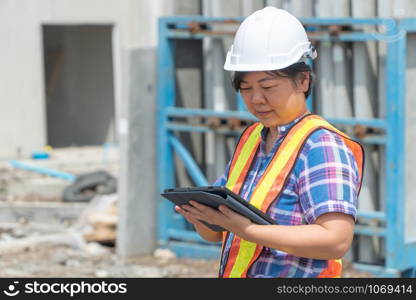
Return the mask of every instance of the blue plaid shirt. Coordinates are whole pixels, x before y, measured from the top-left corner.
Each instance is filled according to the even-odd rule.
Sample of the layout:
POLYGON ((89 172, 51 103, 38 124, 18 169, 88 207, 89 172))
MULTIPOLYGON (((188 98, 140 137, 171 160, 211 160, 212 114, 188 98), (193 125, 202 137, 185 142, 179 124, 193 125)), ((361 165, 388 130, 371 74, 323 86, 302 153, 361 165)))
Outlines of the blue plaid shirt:
MULTIPOLYGON (((319 129, 310 136, 302 149, 298 159, 281 196, 269 210, 269 215, 281 225, 292 225, 313 224, 318 217, 329 212, 341 212, 356 217, 357 198, 359 183, 358 167, 353 154, 338 135, 325 129, 319 129)), ((279 250, 265 247, 262 253, 247 273, 247 277, 317 277, 327 266, 327 261, 294 256, 279 250)), ((259 150, 253 162, 248 175, 239 194, 245 199, 249 199, 257 184, 290 128, 300 120, 299 118, 288 124, 279 126, 279 135, 270 153, 266 154, 266 137, 268 129, 264 127, 261 133, 262 139, 259 150)), ((226 186, 230 163, 229 162, 225 172, 213 185, 226 186)), ((227 259, 233 234, 230 232, 230 237, 224 248, 223 260, 227 259)))

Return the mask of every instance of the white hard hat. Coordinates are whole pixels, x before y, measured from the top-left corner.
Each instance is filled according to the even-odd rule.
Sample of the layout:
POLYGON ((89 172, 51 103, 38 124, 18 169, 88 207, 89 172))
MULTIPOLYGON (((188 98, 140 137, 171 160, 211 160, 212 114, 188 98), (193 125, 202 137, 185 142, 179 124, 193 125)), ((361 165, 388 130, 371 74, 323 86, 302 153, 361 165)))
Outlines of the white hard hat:
POLYGON ((273 7, 266 7, 255 12, 246 18, 241 24, 235 36, 234 42, 228 51, 224 69, 228 71, 266 71, 283 69, 308 57, 314 59, 316 56, 316 52, 309 41, 305 29, 297 18, 284 10, 273 7))

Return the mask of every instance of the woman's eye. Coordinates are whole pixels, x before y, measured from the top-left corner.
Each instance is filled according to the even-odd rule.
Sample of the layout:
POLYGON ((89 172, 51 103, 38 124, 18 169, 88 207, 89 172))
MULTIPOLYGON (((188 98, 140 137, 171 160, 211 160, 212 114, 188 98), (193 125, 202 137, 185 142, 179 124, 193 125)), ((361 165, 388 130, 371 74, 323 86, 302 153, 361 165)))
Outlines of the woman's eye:
POLYGON ((261 88, 268 90, 266 89, 270 89, 277 86, 278 85, 274 85, 272 86, 265 86, 261 88))
POLYGON ((243 91, 249 90, 252 88, 248 87, 243 87, 245 88, 240 87, 240 90, 243 91))

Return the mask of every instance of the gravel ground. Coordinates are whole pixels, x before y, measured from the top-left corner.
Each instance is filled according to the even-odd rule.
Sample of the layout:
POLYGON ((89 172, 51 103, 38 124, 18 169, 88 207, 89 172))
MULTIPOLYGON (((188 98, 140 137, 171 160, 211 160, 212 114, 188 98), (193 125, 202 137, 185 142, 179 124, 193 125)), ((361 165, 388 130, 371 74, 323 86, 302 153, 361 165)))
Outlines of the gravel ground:
POLYGON ((197 260, 157 257, 151 255, 139 257, 133 260, 121 262, 114 253, 114 249, 100 246, 94 243, 90 252, 82 251, 70 247, 65 245, 45 244, 27 247, 15 251, 11 251, 0 255, 0 277, 77 277, 100 278, 110 277, 117 278, 129 277, 140 278, 185 277, 189 278, 194 277, 216 277, 217 271, 217 261, 207 260, 197 260))

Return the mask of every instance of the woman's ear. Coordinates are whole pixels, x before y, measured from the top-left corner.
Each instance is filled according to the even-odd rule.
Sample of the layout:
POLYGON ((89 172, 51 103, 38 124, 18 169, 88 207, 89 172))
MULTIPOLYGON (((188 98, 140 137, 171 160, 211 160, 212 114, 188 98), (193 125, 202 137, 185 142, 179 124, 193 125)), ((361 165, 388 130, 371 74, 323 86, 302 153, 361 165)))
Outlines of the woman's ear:
POLYGON ((302 72, 301 78, 300 81, 300 86, 301 92, 307 92, 309 88, 311 78, 310 77, 310 72, 302 72))

